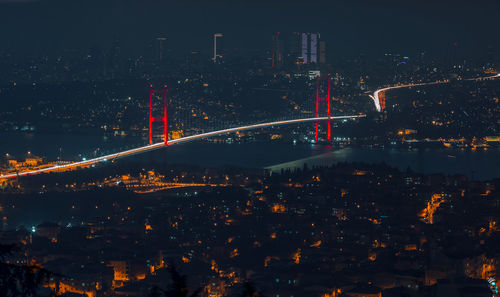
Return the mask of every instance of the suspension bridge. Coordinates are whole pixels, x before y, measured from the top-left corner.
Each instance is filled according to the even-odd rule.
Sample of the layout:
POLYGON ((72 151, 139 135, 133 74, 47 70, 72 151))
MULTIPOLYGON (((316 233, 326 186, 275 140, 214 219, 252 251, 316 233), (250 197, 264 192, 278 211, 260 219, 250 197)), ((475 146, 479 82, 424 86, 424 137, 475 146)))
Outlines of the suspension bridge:
MULTIPOLYGON (((216 130, 209 132, 201 133, 169 140, 168 134, 167 93, 166 85, 162 90, 155 90, 151 85, 150 95, 149 118, 149 144, 147 145, 86 160, 34 170, 30 170, 8 174, 0 175, 0 179, 6 179, 55 172, 62 172, 91 167, 97 164, 109 162, 118 159, 167 147, 171 145, 179 144, 188 142, 241 131, 252 130, 271 127, 311 122, 315 122, 315 140, 318 141, 319 133, 318 128, 319 122, 326 121, 328 126, 327 133, 327 140, 331 141, 331 120, 337 120, 354 119, 366 117, 364 114, 354 115, 331 116, 331 94, 330 77, 324 78, 318 76, 316 88, 316 102, 315 117, 291 119, 239 126, 230 128, 216 130), (163 93, 163 115, 160 117, 153 116, 153 96, 155 92, 163 93), (163 125, 163 142, 157 143, 153 143, 153 124, 160 121, 163 125), (319 114, 320 101, 327 101, 327 116, 320 117, 319 114), (320 81, 326 80, 328 84, 326 93, 324 97, 320 97, 320 81)), ((376 90, 373 95, 370 95, 377 111, 380 112, 385 109, 385 98, 383 94, 388 91, 395 89, 449 83, 448 80, 434 82, 405 84, 387 87, 376 90)), ((476 81, 500 78, 500 74, 490 76, 467 79, 469 81, 476 80, 476 81)))

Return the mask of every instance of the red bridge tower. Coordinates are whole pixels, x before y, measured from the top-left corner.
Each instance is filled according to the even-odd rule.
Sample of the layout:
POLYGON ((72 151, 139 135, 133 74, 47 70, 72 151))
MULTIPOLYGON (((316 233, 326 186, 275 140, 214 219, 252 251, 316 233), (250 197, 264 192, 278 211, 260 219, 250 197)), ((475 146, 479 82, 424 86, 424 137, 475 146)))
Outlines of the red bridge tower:
MULTIPOLYGON (((331 116, 331 80, 329 75, 326 77, 321 77, 321 76, 317 78, 316 104, 316 117, 319 117, 319 105, 320 101, 327 101, 327 106, 328 124, 327 137, 328 141, 331 141, 331 124, 330 120, 331 116), (326 80, 327 82, 327 96, 325 97, 320 97, 320 82, 326 80)), ((317 143, 318 141, 318 131, 319 121, 316 121, 316 128, 315 139, 317 143)))
POLYGON ((161 89, 154 89, 152 84, 150 86, 150 94, 149 123, 149 144, 153 144, 153 135, 152 130, 153 126, 153 122, 163 122, 164 130, 164 141, 165 145, 168 145, 168 128, 167 105, 167 84, 161 89), (163 117, 153 117, 153 98, 157 98, 161 99, 163 93, 163 117))

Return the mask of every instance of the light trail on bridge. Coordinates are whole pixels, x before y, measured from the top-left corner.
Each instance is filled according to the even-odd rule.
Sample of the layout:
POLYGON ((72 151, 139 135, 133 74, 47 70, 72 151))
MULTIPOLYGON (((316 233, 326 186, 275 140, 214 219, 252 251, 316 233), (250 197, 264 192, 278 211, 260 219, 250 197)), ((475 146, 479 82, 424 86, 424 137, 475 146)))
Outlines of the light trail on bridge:
MULTIPOLYGON (((423 86, 429 85, 433 85, 450 83, 452 81, 448 80, 443 80, 445 81, 439 81, 423 83, 409 84, 399 85, 387 87, 380 89, 376 90, 373 95, 369 95, 370 97, 373 101, 376 108, 378 112, 382 111, 379 94, 390 90, 404 88, 423 86)), ((464 81, 476 81, 492 79, 500 78, 500 74, 496 74, 496 75, 484 77, 474 78, 468 79, 464 79, 464 81)))
MULTIPOLYGON (((98 163, 103 163, 125 157, 162 148, 167 147, 164 142, 162 142, 153 144, 103 156, 87 160, 61 165, 35 170, 27 171, 5 175, 0 175, 0 179, 7 179, 44 173, 69 171, 83 168, 87 168, 98 163)), ((366 117, 367 116, 362 114, 360 115, 339 116, 323 117, 319 117, 299 119, 278 121, 242 126, 198 134, 184 137, 168 141, 168 146, 176 144, 184 143, 214 136, 236 132, 276 126, 318 121, 330 120, 353 119, 366 117)))

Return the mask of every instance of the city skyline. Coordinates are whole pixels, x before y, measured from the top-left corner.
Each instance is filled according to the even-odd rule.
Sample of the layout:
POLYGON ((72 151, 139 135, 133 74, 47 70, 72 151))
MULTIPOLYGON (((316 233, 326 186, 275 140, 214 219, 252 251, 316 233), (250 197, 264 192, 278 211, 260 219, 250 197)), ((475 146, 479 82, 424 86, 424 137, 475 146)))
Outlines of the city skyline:
POLYGON ((497 19, 499 1, 383 1, 213 0, 0 0, 0 285, 1 297, 500 297, 500 69, 497 19))
POLYGON ((110 40, 120 40, 123 51, 132 54, 142 54, 153 39, 165 36, 169 38, 168 47, 177 51, 210 50, 210 36, 219 31, 225 33, 228 47, 255 50, 267 47, 269 36, 274 32, 321 32, 334 54, 343 56, 355 53, 373 54, 374 53, 427 51, 443 56, 450 45, 457 43, 465 55, 491 46, 498 49, 500 45, 495 33, 495 22, 494 12, 500 8, 496 1, 481 1, 480 5, 462 1, 423 1, 403 5, 396 1, 385 1, 375 4, 370 1, 355 1, 347 3, 315 1, 309 3, 303 11, 299 3, 279 1, 272 2, 256 1, 251 2, 217 1, 209 5, 201 1, 173 2, 153 1, 145 3, 140 1, 77 1, 69 3, 64 1, 15 1, 1 2, 0 14, 2 21, 1 33, 7 38, 0 49, 24 52, 43 51, 62 51, 66 49, 88 49, 94 46, 105 48, 110 45, 110 40), (19 13, 21 18, 12 18, 19 13), (60 26, 65 23, 69 26, 60 26))

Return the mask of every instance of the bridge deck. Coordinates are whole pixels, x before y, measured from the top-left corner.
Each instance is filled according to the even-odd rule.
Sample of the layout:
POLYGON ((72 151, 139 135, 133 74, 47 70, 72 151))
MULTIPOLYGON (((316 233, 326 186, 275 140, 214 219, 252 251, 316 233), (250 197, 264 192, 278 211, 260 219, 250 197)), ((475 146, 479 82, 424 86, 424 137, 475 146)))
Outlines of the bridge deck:
MULTIPOLYGON (((154 144, 107 155, 83 161, 76 162, 68 164, 50 167, 37 170, 28 171, 5 175, 0 175, 0 179, 8 179, 23 176, 34 175, 44 173, 69 171, 83 168, 87 168, 95 164, 117 159, 166 147, 164 142, 154 144)), ((283 125, 294 124, 308 122, 329 120, 329 117, 315 117, 313 118, 309 118, 289 120, 279 121, 249 125, 226 129, 209 132, 196 135, 188 136, 173 140, 169 140, 168 145, 171 145, 188 142, 219 135, 241 131, 250 130, 269 127, 283 125)), ((367 115, 352 115, 348 116, 336 116, 330 117, 331 120, 348 119, 352 119, 365 117, 367 115)))

